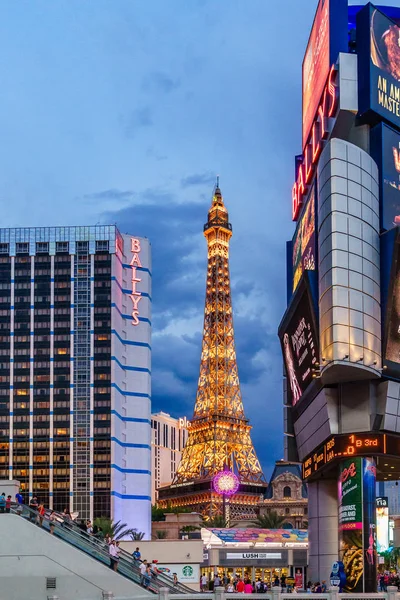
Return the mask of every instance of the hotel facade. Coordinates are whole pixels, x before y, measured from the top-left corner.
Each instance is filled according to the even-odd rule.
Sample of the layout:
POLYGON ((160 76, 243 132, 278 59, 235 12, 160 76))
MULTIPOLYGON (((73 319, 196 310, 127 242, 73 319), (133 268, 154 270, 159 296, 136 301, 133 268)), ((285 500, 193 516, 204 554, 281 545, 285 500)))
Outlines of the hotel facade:
POLYGON ((46 506, 61 511, 66 508, 84 518, 107 516, 124 522, 150 536, 151 506, 151 406, 151 253, 149 240, 119 233, 115 226, 0 229, 0 479, 19 479, 26 503, 34 495, 46 506))

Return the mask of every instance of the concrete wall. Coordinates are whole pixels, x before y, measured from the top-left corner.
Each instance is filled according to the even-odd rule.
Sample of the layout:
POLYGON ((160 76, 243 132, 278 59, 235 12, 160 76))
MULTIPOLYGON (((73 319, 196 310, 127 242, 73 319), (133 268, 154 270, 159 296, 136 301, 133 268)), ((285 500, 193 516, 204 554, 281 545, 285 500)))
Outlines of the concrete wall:
MULTIPOLYGON (((147 541, 139 541, 141 542, 131 541, 120 542, 121 547, 132 555, 137 546, 140 549, 142 560, 146 559, 148 562, 155 560, 161 565, 191 565, 200 567, 203 561, 203 544, 202 540, 189 540, 171 541, 167 540, 147 541)), ((180 579, 181 582, 195 591, 199 592, 199 581, 192 583, 180 579)))
POLYGON ((62 600, 76 599, 81 600, 101 600, 103 590, 112 591, 115 596, 136 597, 149 597, 153 595, 80 551, 23 518, 12 514, 0 515, 0 600, 20 600, 24 598, 31 600, 46 600, 47 596, 55 594, 62 600), (46 577, 56 578, 56 590, 46 590, 46 577))

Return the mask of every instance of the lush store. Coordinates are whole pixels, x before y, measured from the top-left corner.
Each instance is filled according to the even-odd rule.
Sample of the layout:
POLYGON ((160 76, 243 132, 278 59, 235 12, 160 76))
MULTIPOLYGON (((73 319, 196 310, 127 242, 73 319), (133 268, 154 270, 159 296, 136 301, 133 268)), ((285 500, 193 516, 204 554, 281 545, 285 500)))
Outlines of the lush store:
POLYGON ((210 581, 217 573, 221 578, 226 577, 232 580, 236 578, 247 578, 254 582, 260 579, 269 585, 273 584, 275 577, 285 576, 289 585, 293 585, 296 579, 296 587, 302 588, 306 577, 308 546, 308 538, 307 531, 294 529, 288 530, 284 529, 272 530, 248 528, 244 529, 202 529, 202 536, 204 547, 203 562, 201 566, 201 575, 206 574, 210 581))

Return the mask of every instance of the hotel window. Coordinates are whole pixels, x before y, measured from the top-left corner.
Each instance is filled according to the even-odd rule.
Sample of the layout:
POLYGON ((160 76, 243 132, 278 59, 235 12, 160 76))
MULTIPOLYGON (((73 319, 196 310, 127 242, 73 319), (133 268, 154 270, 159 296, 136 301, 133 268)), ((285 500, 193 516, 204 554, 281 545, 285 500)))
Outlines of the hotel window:
POLYGON ((16 395, 19 396, 25 396, 29 395, 29 390, 25 389, 17 389, 16 391, 16 395))
POLYGON ((291 495, 291 490, 290 486, 285 486, 283 490, 283 494, 284 498, 290 498, 292 494, 291 495))
POLYGON ((96 242, 96 252, 107 251, 109 250, 109 242, 107 241, 99 240, 97 241, 96 242))
POLYGON ((47 242, 37 242, 36 245, 36 252, 39 253, 48 253, 49 249, 49 243, 47 242))
POLYGON ((8 254, 9 252, 9 244, 7 243, 0 243, 0 254, 8 254))
POLYGON ((16 243, 16 253, 19 254, 28 253, 29 251, 29 243, 25 243, 18 242, 20 243, 16 243))
POLYGON ((68 433, 66 428, 58 428, 60 429, 56 429, 56 435, 67 435, 68 433))
POLYGON ((56 252, 58 253, 62 253, 69 252, 69 242, 56 242, 56 252))
POLYGON ((68 353, 68 349, 66 348, 56 348, 55 350, 56 354, 61 355, 66 355, 68 353))

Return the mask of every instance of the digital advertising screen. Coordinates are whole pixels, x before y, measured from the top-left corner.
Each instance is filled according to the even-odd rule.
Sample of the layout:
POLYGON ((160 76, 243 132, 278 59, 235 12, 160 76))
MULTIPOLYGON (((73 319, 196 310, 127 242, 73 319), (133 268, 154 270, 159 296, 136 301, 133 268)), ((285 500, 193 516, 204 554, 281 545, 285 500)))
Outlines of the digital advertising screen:
POLYGON ((392 128, 382 122, 371 130, 371 154, 379 169, 380 179, 380 187, 381 207, 380 224, 381 228, 387 231, 400 225, 400 134, 392 128))
POLYGON ((376 497, 376 527, 377 549, 378 553, 386 552, 389 548, 389 514, 388 497, 376 497))
POLYGON ((400 29, 398 25, 379 10, 369 3, 357 16, 357 47, 359 74, 359 109, 361 114, 373 111, 382 118, 400 128, 400 29))
POLYGON ((344 565, 344 569, 346 576, 345 592, 360 593, 373 589, 376 582, 376 550, 375 527, 375 500, 376 466, 373 459, 367 458, 353 457, 341 462, 339 468, 338 492, 339 510, 339 556, 344 565))
POLYGON ((320 0, 317 8, 302 67, 303 106, 302 145, 303 148, 307 140, 310 129, 329 73, 330 65, 329 34, 329 22, 330 0, 320 0))
POLYGON ((386 373, 394 375, 400 373, 400 237, 398 231, 397 233, 393 253, 388 292, 384 326, 385 333, 384 356, 384 362, 386 369, 386 373))
POLYGON ((280 339, 288 383, 287 388, 288 399, 292 406, 296 405, 312 380, 315 366, 319 359, 317 329, 312 305, 312 301, 308 283, 303 276, 299 284, 290 306, 282 320, 278 334, 280 339))
POLYGON ((302 275, 305 270, 315 270, 316 266, 316 250, 315 227, 315 186, 313 184, 310 195, 303 213, 299 220, 293 240, 292 246, 293 250, 293 292, 295 291, 302 275))

